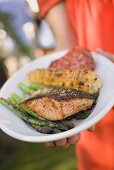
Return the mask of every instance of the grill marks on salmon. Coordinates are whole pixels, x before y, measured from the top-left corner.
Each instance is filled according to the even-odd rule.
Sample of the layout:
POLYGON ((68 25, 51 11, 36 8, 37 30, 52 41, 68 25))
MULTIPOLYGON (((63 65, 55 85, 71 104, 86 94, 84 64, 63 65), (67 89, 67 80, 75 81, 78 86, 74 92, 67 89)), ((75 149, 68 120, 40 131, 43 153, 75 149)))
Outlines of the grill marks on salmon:
POLYGON ((94 101, 94 99, 86 93, 82 92, 78 90, 72 89, 53 88, 45 88, 43 89, 38 91, 33 94, 27 98, 23 100, 20 104, 30 109, 35 112, 39 115, 43 117, 48 120, 52 120, 54 121, 59 120, 63 120, 63 119, 68 117, 83 110, 85 110, 91 107, 94 101))

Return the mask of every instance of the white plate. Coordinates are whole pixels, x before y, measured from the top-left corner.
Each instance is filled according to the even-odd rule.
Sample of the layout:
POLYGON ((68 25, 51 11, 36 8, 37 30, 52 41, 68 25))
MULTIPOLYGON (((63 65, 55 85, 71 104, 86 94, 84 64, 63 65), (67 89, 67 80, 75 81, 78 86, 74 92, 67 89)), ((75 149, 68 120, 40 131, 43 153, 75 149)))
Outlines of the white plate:
MULTIPOLYGON (((7 134, 15 138, 23 141, 32 142, 44 142, 57 140, 69 137, 86 129, 95 124, 104 117, 114 104, 114 65, 107 59, 99 54, 93 53, 93 57, 96 63, 96 71, 101 78, 102 82, 102 85, 98 99, 98 101, 93 111, 89 117, 84 120, 78 121, 77 120, 76 126, 72 129, 65 132, 60 133, 56 134, 44 134, 36 132, 35 130, 30 127, 12 112, 6 108, 4 106, 0 105, 0 128, 7 134)), ((63 52, 59 52, 51 54, 50 54, 42 58, 36 60, 28 64, 13 75, 5 84, 2 88, 0 92, 0 97, 2 97, 7 98, 12 92, 16 92, 18 95, 22 96, 22 92, 18 89, 17 85, 20 81, 27 82, 27 73, 34 69, 39 68, 45 68, 49 66, 51 62, 55 60, 56 59, 58 59, 66 53, 66 51, 61 51, 63 52)))

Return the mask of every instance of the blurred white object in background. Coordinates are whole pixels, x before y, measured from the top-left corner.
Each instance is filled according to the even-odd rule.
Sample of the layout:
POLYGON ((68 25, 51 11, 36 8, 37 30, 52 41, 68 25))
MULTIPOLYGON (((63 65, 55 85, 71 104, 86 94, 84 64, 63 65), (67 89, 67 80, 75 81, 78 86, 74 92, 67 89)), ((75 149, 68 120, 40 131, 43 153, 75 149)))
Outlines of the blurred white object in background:
MULTIPOLYGON (((47 49, 51 49, 55 47, 55 39, 53 34, 49 26, 45 20, 40 20, 38 24, 38 30, 36 38, 36 42, 40 48, 47 49)), ((28 2, 29 6, 33 13, 37 13, 39 12, 39 8, 38 1, 36 0, 25 0, 28 2)), ((26 27, 26 24, 24 29, 27 30, 28 26, 26 27)), ((27 32, 26 30, 25 32, 27 32)))
POLYGON ((11 57, 11 54, 9 58, 6 59, 8 60, 5 60, 5 64, 8 70, 8 75, 9 77, 13 75, 16 71, 18 67, 18 65, 16 57, 12 55, 11 57))
POLYGON ((39 10, 39 8, 37 0, 26 0, 28 3, 30 7, 33 12, 38 12, 39 10))
POLYGON ((5 30, 1 29, 0 30, 0 52, 2 53, 3 51, 4 55, 8 56, 6 55, 10 55, 10 53, 12 53, 14 49, 14 44, 12 40, 7 34, 5 30))
POLYGON ((52 31, 49 26, 45 20, 42 20, 39 26, 37 37, 37 42, 40 47, 46 49, 50 49, 55 47, 55 39, 53 34, 52 31))
POLYGON ((23 29, 25 34, 28 39, 33 40, 35 37, 35 31, 34 24, 32 22, 28 22, 23 25, 23 29))
POLYGON ((4 39, 5 38, 7 34, 5 30, 1 29, 0 30, 0 39, 4 39))

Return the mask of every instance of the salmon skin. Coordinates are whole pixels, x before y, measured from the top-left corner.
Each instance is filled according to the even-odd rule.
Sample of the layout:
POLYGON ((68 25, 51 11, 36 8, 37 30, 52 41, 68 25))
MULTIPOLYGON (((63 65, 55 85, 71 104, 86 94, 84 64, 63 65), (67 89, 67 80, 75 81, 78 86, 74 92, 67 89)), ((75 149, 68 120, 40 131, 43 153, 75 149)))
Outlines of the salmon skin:
POLYGON ((92 107, 92 106, 94 102, 94 98, 92 97, 88 94, 79 90, 73 89, 69 89, 46 87, 46 88, 39 90, 33 93, 33 94, 21 101, 20 105, 26 107, 35 112, 39 115, 45 118, 45 119, 54 121, 58 120, 62 120, 74 114, 92 107))

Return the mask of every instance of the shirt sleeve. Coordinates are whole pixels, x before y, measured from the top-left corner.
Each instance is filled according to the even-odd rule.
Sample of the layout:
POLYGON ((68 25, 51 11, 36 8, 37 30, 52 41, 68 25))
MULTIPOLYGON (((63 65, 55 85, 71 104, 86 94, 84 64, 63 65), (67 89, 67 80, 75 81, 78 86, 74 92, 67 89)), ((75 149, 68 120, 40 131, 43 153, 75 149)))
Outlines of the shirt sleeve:
POLYGON ((49 1, 43 0, 37 0, 38 2, 39 7, 40 9, 40 13, 41 17, 44 17, 48 11, 49 10, 54 6, 62 1, 63 0, 47 0, 49 1))

